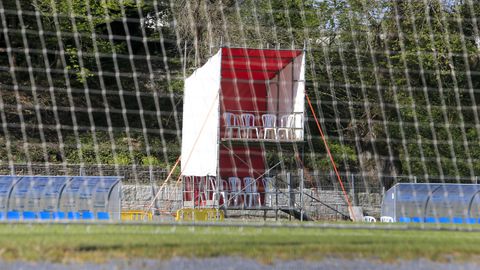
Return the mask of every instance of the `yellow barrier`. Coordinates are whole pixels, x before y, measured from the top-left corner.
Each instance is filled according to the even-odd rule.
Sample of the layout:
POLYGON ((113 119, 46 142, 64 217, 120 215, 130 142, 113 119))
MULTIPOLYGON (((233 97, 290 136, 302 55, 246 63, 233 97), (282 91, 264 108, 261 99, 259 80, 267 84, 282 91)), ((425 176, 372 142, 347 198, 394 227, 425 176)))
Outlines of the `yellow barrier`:
POLYGON ((178 221, 213 221, 224 220, 224 212, 222 211, 218 211, 218 213, 216 209, 198 209, 184 208, 186 209, 181 209, 177 211, 177 214, 175 220, 178 221))
POLYGON ((121 220, 124 221, 145 221, 143 220, 151 221, 153 218, 153 216, 151 212, 147 212, 139 210, 128 210, 126 211, 122 211, 121 214, 121 220))

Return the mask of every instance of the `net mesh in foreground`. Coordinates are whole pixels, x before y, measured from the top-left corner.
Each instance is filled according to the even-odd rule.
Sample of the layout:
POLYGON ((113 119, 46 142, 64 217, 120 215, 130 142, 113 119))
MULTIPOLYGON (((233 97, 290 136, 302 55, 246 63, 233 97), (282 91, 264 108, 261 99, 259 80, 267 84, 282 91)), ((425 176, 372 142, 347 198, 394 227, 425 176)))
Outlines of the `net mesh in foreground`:
POLYGON ((122 211, 154 211, 154 219, 170 219, 177 210, 184 208, 226 210, 230 217, 254 216, 272 218, 296 217, 301 219, 326 220, 351 218, 353 213, 396 221, 478 223, 477 181, 480 169, 480 140, 478 59, 480 39, 477 21, 480 5, 474 1, 298 1, 284 0, 252 1, 153 1, 16 0, 0 2, 0 170, 2 174, 23 175, 122 176, 122 211), (189 79, 198 91, 189 96, 189 79))

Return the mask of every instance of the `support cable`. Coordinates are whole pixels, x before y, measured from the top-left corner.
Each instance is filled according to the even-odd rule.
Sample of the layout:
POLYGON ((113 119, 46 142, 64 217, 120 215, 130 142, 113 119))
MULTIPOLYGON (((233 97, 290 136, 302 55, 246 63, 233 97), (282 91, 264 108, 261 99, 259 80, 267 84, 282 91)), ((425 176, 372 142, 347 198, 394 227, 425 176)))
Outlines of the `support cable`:
MULTIPOLYGON (((329 205, 321 201, 317 198, 305 192, 302 193, 317 202, 318 202, 329 209, 343 216, 344 217, 349 219, 352 220, 350 217, 329 205)), ((305 174, 309 181, 313 184, 313 178, 306 168, 305 167, 303 162, 300 158, 297 151, 296 153, 295 151, 295 156, 298 161, 301 165, 304 170, 305 174)))
POLYGON ((332 155, 324 134, 316 115, 315 111, 313 107, 310 99, 306 91, 305 90, 305 95, 309 106, 321 136, 324 145, 326 149, 331 163, 334 169, 338 181, 340 185, 345 199, 348 205, 349 212, 355 219, 354 214, 352 207, 352 205, 344 187, 343 182, 337 168, 336 164, 332 155))
MULTIPOLYGON (((183 174, 184 169, 186 168, 191 156, 194 151, 195 148, 198 143, 200 137, 211 114, 218 98, 219 98, 219 94, 217 91, 217 94, 215 98, 210 106, 208 113, 202 124, 201 128, 194 142, 193 146, 190 150, 187 157, 185 164, 183 164, 183 169, 180 173, 179 177, 177 178, 176 185, 177 185, 183 174)), ((181 156, 179 156, 172 169, 160 189, 152 200, 152 201, 148 208, 145 212, 145 215, 152 208, 156 198, 158 197, 162 190, 162 187, 164 187, 169 179, 170 178, 181 159, 181 156)))
MULTIPOLYGON (((326 203, 323 202, 317 198, 305 192, 301 192, 303 194, 315 201, 323 205, 333 211, 337 213, 346 218, 350 218, 350 217, 331 206, 326 203)), ((248 165, 247 161, 243 160, 241 157, 234 153, 233 154, 238 160, 247 165, 248 165)), ((298 151, 296 151, 296 157, 299 161, 303 168, 305 169, 301 160, 298 155, 298 151)), ((276 167, 282 162, 279 162, 272 167, 267 170, 267 172, 271 171, 274 167, 276 167)), ((287 182, 281 179, 277 178, 275 178, 276 180, 286 184, 287 182)), ((280 195, 281 194, 285 194, 283 191, 279 190, 280 195)), ((226 150, 232 150, 226 146, 223 146, 228 149, 226 150)), ((258 179, 267 173, 263 173, 258 179)), ((307 171, 308 176, 311 178, 310 173, 309 175, 307 171)), ((254 170, 256 172, 260 174, 258 171, 254 170)), ((309 180, 313 182, 311 179, 309 180)), ((226 203, 222 204, 225 205, 225 204, 226 203)))
POLYGON ((150 211, 154 204, 156 200, 159 196, 163 189, 171 178, 171 176, 178 165, 181 159, 181 156, 179 156, 176 161, 174 165, 167 176, 166 180, 163 183, 159 189, 159 190, 155 195, 150 204, 144 213, 144 215, 150 211))

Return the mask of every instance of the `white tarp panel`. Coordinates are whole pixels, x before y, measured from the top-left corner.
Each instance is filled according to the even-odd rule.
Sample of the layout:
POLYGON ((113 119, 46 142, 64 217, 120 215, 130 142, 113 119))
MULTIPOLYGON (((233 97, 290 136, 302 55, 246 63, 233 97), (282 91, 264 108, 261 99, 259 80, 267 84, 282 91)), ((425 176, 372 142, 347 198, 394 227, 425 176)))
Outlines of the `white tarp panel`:
POLYGON ((296 129, 295 134, 296 138, 303 138, 303 132, 305 119, 303 119, 304 115, 305 97, 305 54, 303 53, 296 58, 295 57, 294 64, 294 70, 297 70, 294 74, 294 83, 293 87, 294 91, 294 107, 293 111, 300 114, 297 114, 294 128, 296 129))
POLYGON ((303 139, 304 117, 304 102, 305 94, 304 96, 305 84, 305 57, 303 53, 295 58, 293 62, 285 66, 274 79, 276 81, 270 83, 270 96, 276 99, 268 104, 268 109, 270 112, 278 114, 278 117, 293 113, 295 116, 294 126, 296 139, 303 139), (277 103, 279 104, 273 104, 273 102, 277 103), (279 80, 277 84, 276 80, 279 80))
POLYGON ((293 66, 291 62, 280 71, 278 76, 279 80, 279 102, 278 113, 281 115, 288 115, 294 112, 293 109, 294 97, 292 91, 293 91, 292 86, 292 73, 297 71, 292 70, 293 66))
POLYGON ((205 176, 207 175, 216 176, 217 172, 217 163, 218 149, 217 142, 219 119, 219 96, 221 73, 221 49, 217 54, 210 58, 207 63, 197 70, 185 81, 182 136, 181 165, 183 175, 198 176, 205 176))
POLYGON ((277 114, 278 96, 278 86, 276 81, 274 82, 270 82, 268 83, 267 94, 268 103, 267 104, 267 112, 273 114, 277 114))

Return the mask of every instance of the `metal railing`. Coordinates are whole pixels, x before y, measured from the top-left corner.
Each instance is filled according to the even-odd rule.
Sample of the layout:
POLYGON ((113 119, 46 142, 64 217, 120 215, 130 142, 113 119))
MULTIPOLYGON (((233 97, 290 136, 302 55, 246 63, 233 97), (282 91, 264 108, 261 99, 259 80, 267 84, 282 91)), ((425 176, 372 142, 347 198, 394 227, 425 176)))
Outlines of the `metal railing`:
POLYGON ((232 113, 235 120, 227 126, 225 123, 224 115, 222 115, 221 128, 221 136, 222 140, 237 140, 260 141, 282 142, 291 141, 302 141, 304 138, 304 112, 286 112, 250 111, 237 111, 233 110, 223 113, 232 113), (261 117, 266 114, 271 114, 275 116, 275 122, 273 126, 265 126, 261 117), (243 114, 251 114, 254 118, 253 123, 245 124, 241 116, 243 114), (266 131, 273 128, 276 131, 266 134, 269 136, 264 136, 266 131))
POLYGON ((45 164, 15 164, 11 166, 4 164, 0 166, 0 174, 5 175, 52 175, 85 176, 96 176, 100 175, 107 176, 122 176, 123 178, 122 182, 125 184, 149 184, 153 183, 160 184, 164 181, 168 173, 166 169, 156 166, 130 165, 107 165, 103 164, 99 165, 81 164, 45 164))

